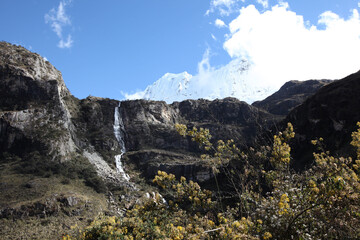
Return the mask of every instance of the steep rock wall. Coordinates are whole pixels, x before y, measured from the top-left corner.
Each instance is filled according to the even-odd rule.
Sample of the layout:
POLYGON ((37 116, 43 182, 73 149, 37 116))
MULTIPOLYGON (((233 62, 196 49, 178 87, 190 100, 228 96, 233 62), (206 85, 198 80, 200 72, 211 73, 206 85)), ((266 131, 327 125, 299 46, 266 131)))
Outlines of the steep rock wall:
MULTIPOLYGON (((95 133, 92 128, 94 124, 88 126, 84 120, 89 116, 92 123, 98 124, 106 122, 108 126, 112 126, 113 118, 102 122, 101 112, 96 109, 92 111, 86 111, 86 106, 92 104, 86 104, 86 100, 81 102, 70 94, 59 71, 39 55, 31 52, 21 47, 4 42, 0 42, 0 137, 0 149, 2 153, 9 152, 24 158, 35 151, 40 153, 48 161, 60 162, 73 160, 78 156, 86 157, 95 168, 99 176, 108 182, 114 184, 121 185, 124 181, 115 170, 113 164, 114 160, 102 153, 109 149, 103 149, 100 143, 96 141, 95 133)), ((108 139, 103 145, 111 147, 113 151, 118 150, 113 132, 106 132, 101 140, 108 139)), ((104 113, 108 115, 113 114, 114 107, 104 113)))

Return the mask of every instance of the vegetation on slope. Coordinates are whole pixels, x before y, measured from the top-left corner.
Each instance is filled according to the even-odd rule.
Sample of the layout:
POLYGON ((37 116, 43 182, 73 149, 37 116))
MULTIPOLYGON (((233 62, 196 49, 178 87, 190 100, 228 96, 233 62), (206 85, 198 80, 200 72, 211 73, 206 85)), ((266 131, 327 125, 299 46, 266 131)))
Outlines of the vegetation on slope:
POLYGON ((20 157, 7 152, 0 153, 0 203, 0 239, 59 239, 64 231, 70 233, 75 231, 69 227, 76 224, 80 227, 85 227, 95 218, 101 213, 108 210, 107 197, 102 193, 107 190, 104 182, 97 174, 93 166, 85 159, 81 157, 74 157, 70 160, 62 163, 55 160, 51 160, 51 156, 45 156, 36 150, 26 155, 20 157))
POLYGON ((247 154, 240 151, 232 141, 220 141, 214 146, 209 140, 211 136, 208 130, 194 128, 189 130, 183 125, 176 126, 180 134, 192 138, 209 152, 201 157, 212 166, 215 175, 232 161, 240 161, 243 165, 239 172, 229 168, 227 174, 235 189, 236 204, 227 205, 221 192, 214 194, 206 190, 202 190, 198 184, 183 178, 176 180, 174 175, 159 171, 153 182, 158 185, 167 202, 164 202, 158 194, 153 198, 142 204, 137 205, 122 218, 106 217, 99 219, 73 237, 66 235, 63 239, 223 239, 360 239, 360 203, 359 199, 360 187, 359 177, 360 171, 360 122, 359 129, 353 133, 351 143, 357 150, 355 157, 335 157, 323 149, 321 138, 311 142, 318 147, 318 153, 314 153, 315 162, 310 168, 301 173, 296 173, 290 169, 291 156, 289 142, 295 135, 291 124, 282 132, 274 136, 272 148, 266 147, 260 148, 258 152, 253 149, 247 154))

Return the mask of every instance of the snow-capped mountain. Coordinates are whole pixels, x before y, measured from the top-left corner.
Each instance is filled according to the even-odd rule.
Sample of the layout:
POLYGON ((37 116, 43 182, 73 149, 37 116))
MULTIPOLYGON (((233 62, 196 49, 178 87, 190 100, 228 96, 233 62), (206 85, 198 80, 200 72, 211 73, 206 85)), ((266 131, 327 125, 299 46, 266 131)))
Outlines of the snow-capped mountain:
POLYGON ((241 59, 234 59, 228 64, 217 69, 211 69, 199 71, 197 75, 192 75, 186 72, 180 73, 179 74, 167 73, 151 85, 148 86, 143 92, 139 92, 135 94, 126 96, 127 99, 133 99, 140 98, 152 100, 161 100, 170 103, 187 99, 197 99, 202 98, 212 100, 218 98, 235 97, 250 104, 255 101, 263 99, 275 92, 278 88, 278 86, 259 84, 254 81, 249 73, 251 66, 248 61, 241 59))

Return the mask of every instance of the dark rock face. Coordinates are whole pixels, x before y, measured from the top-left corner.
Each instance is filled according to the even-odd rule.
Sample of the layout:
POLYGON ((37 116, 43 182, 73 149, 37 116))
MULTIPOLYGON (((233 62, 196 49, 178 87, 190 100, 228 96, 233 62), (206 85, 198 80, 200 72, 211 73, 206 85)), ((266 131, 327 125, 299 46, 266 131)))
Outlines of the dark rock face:
POLYGON ((324 138, 325 144, 333 153, 350 152, 349 142, 351 141, 351 134, 356 128, 356 122, 360 121, 360 71, 342 79, 331 83, 318 90, 316 94, 309 98, 301 105, 294 109, 286 118, 283 122, 292 122, 296 133, 296 142, 294 147, 295 167, 302 168, 312 162, 312 153, 315 148, 311 146, 310 141, 316 138, 320 137, 324 138))
POLYGON ((181 102, 176 102, 170 105, 164 102, 140 100, 132 101, 125 101, 121 103, 121 111, 126 131, 125 140, 128 153, 126 155, 130 162, 136 163, 138 168, 142 169, 146 177, 152 178, 159 169, 168 171, 174 173, 178 176, 182 175, 189 179, 193 179, 197 181, 204 181, 210 179, 210 170, 200 161, 199 157, 202 152, 196 143, 192 142, 190 138, 183 138, 176 131, 174 127, 175 123, 182 123, 189 127, 208 128, 213 136, 212 141, 233 139, 242 146, 249 145, 253 143, 258 133, 263 129, 277 122, 279 118, 264 111, 233 98, 227 98, 222 100, 209 101, 207 100, 188 100, 181 102))
POLYGON ((27 109, 34 105, 44 104, 45 106, 48 101, 55 100, 60 94, 63 96, 71 94, 67 90, 61 76, 61 73, 53 67, 50 63, 46 61, 39 55, 32 53, 21 47, 12 45, 1 41, 0 46, 0 76, 2 87, 0 90, 1 97, 0 102, 1 110, 20 110, 27 109))
POLYGON ((226 99, 212 101, 204 100, 197 100, 199 101, 189 100, 178 103, 173 103, 174 107, 178 108, 180 113, 182 114, 188 123, 201 127, 208 128, 216 140, 221 140, 234 139, 239 145, 251 145, 257 137, 258 133, 272 125, 280 119, 280 118, 260 109, 259 109, 237 99, 233 98, 224 98, 226 99))
POLYGON ((279 119, 264 111, 251 106, 246 103, 233 98, 225 98, 227 99, 210 101, 206 100, 187 100, 182 102, 178 102, 168 105, 164 102, 139 100, 133 101, 126 101, 121 104, 121 109, 126 131, 126 144, 129 151, 152 148, 159 149, 195 151, 192 143, 178 135, 174 128, 175 123, 181 123, 190 126, 209 128, 214 140, 225 139, 233 139, 244 145, 252 143, 261 128, 272 124, 279 119))
POLYGON ((292 109, 304 102, 307 98, 311 96, 315 93, 322 87, 332 82, 331 80, 319 80, 297 81, 293 80, 286 83, 275 93, 265 99, 261 101, 254 102, 252 105, 253 106, 263 109, 273 114, 286 116, 292 109))
POLYGON ((0 42, 0 82, 1 86, 0 91, 0 128, 1 142, 0 149, 3 151, 12 151, 18 154, 40 146, 45 149, 54 157, 60 156, 62 158, 66 159, 69 154, 74 151, 75 147, 72 140, 70 131, 67 131, 72 127, 68 110, 64 102, 65 98, 71 95, 64 83, 62 79, 61 73, 39 55, 32 53, 21 47, 12 45, 4 42, 0 42))
POLYGON ((119 144, 114 135, 113 125, 114 123, 114 112, 115 108, 119 105, 118 101, 114 100, 92 97, 87 98, 79 101, 79 108, 75 118, 72 119, 75 126, 77 132, 77 136, 80 138, 82 143, 89 143, 110 165, 114 165, 114 155, 120 153, 119 144))
POLYGON ((177 176, 185 176, 189 180, 193 180, 201 183, 209 180, 213 177, 212 174, 211 169, 205 166, 203 162, 197 157, 188 153, 177 153, 172 151, 168 151, 153 149, 151 150, 145 150, 129 152, 126 157, 139 168, 142 172, 144 177, 148 179, 152 179, 158 170, 164 171, 175 174, 177 176))
POLYGON ((127 151, 135 151, 143 149, 168 149, 181 148, 183 140, 177 135, 173 125, 181 120, 181 116, 170 106, 163 102, 140 100, 136 100, 134 101, 125 101, 121 103, 121 107, 120 109, 126 132, 125 139, 127 151))

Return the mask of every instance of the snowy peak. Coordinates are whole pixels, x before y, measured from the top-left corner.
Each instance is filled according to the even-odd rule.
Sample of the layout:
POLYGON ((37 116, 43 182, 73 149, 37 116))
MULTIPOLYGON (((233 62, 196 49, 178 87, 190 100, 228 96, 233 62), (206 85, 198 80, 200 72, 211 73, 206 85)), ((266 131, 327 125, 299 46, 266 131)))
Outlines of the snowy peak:
POLYGON ((167 73, 164 75, 153 84, 148 86, 143 92, 132 95, 136 97, 127 96, 128 99, 143 98, 143 99, 165 101, 169 103, 176 101, 182 101, 188 99, 198 99, 202 98, 211 100, 229 97, 235 97, 250 104, 255 101, 263 99, 277 90, 276 88, 262 84, 256 84, 256 81, 252 81, 251 73, 249 76, 249 70, 251 70, 251 66, 248 61, 241 59, 234 59, 228 64, 217 69, 210 68, 208 69, 200 69, 198 74, 194 76, 186 72, 180 73, 179 74, 167 73))
POLYGON ((187 96, 188 87, 190 80, 193 76, 186 72, 184 72, 179 74, 167 73, 153 84, 149 86, 145 89, 143 98, 146 99, 158 100, 162 100, 168 102, 172 102, 177 100, 172 100, 175 98, 180 100, 182 96, 187 96))

